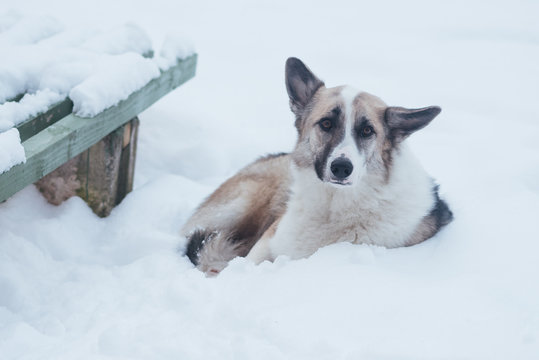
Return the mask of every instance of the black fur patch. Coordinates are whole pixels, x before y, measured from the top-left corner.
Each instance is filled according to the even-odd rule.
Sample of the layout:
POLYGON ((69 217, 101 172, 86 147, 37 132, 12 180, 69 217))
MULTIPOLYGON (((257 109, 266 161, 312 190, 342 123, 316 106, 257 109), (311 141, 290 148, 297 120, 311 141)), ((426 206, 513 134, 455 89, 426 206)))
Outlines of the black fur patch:
POLYGON ((435 206, 431 211, 430 216, 435 220, 436 226, 438 229, 450 223, 453 219, 453 214, 444 200, 440 199, 438 192, 439 186, 435 185, 432 190, 435 197, 435 206))
POLYGON ((188 243, 187 248, 185 253, 190 260, 194 265, 198 265, 198 259, 200 251, 203 247, 206 241, 211 238, 212 234, 204 230, 195 230, 188 238, 188 243))
POLYGON ((327 161, 327 159, 330 153, 333 148, 332 144, 328 143, 324 149, 323 153, 318 157, 316 159, 314 163, 315 171, 319 179, 322 181, 324 180, 324 172, 326 167, 327 161))
POLYGON ((324 135, 327 140, 322 152, 315 157, 314 168, 315 166, 315 171, 320 180, 324 181, 324 172, 326 168, 327 164, 328 158, 332 151, 341 143, 344 138, 345 134, 345 126, 343 117, 341 109, 339 107, 335 107, 331 112, 331 113, 324 117, 325 118, 331 119, 334 125, 331 131, 328 132, 324 135))
POLYGON ((358 141, 361 137, 361 130, 366 126, 372 126, 371 122, 364 116, 361 117, 361 118, 355 121, 354 126, 354 132, 356 141, 358 141))

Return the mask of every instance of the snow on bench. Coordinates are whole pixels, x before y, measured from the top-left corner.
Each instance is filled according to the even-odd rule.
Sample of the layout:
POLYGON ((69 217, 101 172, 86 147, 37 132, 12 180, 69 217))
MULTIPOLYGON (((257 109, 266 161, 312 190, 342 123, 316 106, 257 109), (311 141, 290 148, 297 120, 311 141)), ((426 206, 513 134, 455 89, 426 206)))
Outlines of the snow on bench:
POLYGON ((65 30, 56 20, 46 17, 28 19, 15 14, 0 16, 0 47, 5 55, 0 61, 0 154, 0 201, 3 201, 26 186, 55 171, 37 184, 49 201, 57 203, 74 194, 82 196, 99 216, 106 216, 114 205, 130 191, 136 143, 137 115, 163 96, 195 75, 197 56, 189 45, 173 37, 168 37, 158 55, 154 56, 148 35, 136 25, 130 24, 105 32, 94 29, 65 30), (98 199, 90 199, 88 184, 91 173, 95 179, 98 199), (73 178, 79 183, 70 190, 67 182, 73 178), (103 187, 123 187, 103 193, 103 187), (86 193, 61 194, 76 189, 86 193), (110 170, 111 163, 116 164, 116 170, 110 170), (101 179, 114 175, 114 179, 101 179), (94 161, 89 163, 90 153, 94 161))

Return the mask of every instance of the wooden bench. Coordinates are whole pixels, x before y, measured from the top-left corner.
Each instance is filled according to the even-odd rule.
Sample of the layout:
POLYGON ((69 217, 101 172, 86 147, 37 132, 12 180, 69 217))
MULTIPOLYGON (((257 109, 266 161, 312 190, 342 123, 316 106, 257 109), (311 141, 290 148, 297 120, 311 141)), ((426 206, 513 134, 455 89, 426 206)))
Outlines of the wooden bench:
POLYGON ((143 87, 115 106, 107 109, 92 118, 81 118, 72 113, 73 102, 68 98, 51 107, 45 112, 25 121, 17 126, 26 155, 26 163, 16 165, 6 172, 0 174, 0 202, 4 201, 14 194, 28 185, 34 183, 50 203, 58 204, 73 195, 78 195, 86 201, 96 214, 102 217, 107 216, 115 205, 119 203, 132 188, 139 114, 169 92, 193 77, 196 69, 197 55, 195 54, 178 62, 143 87))

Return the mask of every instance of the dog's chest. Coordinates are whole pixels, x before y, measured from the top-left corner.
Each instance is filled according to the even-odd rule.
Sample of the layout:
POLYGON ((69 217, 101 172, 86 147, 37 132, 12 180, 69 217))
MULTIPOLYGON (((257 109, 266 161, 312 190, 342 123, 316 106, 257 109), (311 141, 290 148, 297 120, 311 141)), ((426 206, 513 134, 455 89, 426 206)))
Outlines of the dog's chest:
POLYGON ((360 194, 352 192, 320 192, 298 191, 290 200, 287 211, 282 219, 271 246, 274 255, 285 254, 294 258, 306 257, 317 251, 320 247, 339 242, 348 242, 384 246, 389 248, 405 245, 409 237, 428 210, 431 200, 430 192, 426 189, 421 193, 404 196, 388 193, 380 193, 360 194))

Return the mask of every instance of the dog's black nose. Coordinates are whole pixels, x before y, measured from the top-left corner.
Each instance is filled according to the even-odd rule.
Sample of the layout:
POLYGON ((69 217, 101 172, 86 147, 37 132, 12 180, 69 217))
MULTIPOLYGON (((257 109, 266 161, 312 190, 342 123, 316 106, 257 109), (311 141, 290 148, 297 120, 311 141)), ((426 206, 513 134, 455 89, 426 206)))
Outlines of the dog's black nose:
POLYGON ((353 166, 349 159, 343 158, 338 158, 331 163, 331 171, 336 178, 340 180, 347 178, 352 172, 353 170, 353 166))

